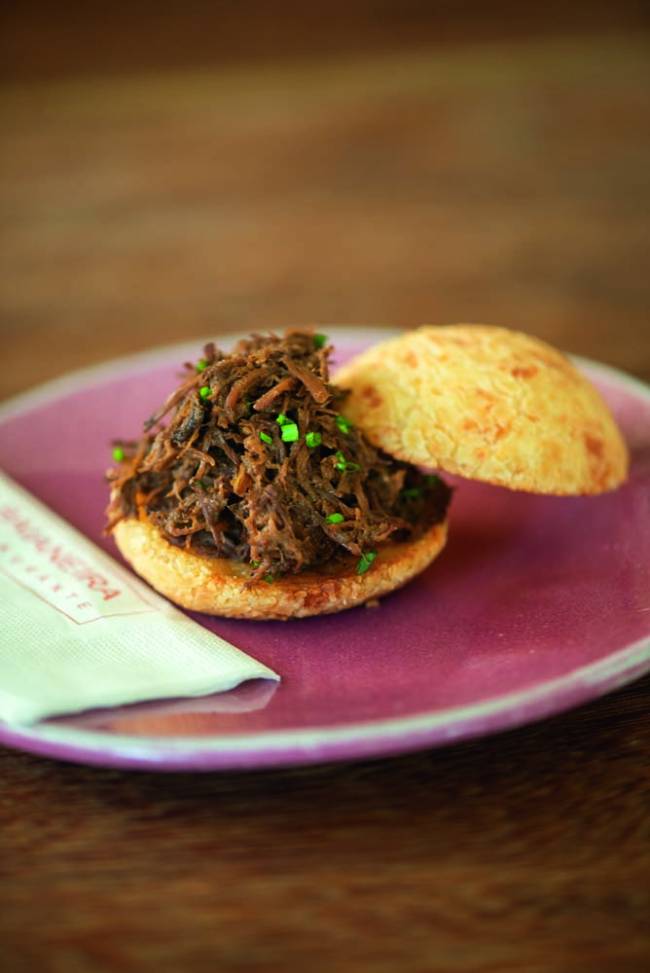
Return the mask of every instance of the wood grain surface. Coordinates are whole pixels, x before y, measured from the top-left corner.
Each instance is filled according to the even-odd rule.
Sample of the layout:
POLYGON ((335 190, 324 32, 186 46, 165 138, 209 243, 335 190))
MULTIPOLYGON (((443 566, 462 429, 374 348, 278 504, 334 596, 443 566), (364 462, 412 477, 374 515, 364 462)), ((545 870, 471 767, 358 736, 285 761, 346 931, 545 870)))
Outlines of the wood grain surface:
MULTIPOLYGON (((237 329, 310 322, 398 323, 482 321, 523 328, 567 348, 650 378, 650 296, 648 208, 650 201, 650 47, 641 33, 457 47, 414 46, 412 50, 140 75, 6 83, 2 92, 0 325, 3 345, 0 393, 5 396, 79 366, 156 344, 237 329)), ((12 971, 131 973, 135 971, 359 970, 455 973, 637 973, 650 963, 649 679, 577 711, 489 739, 385 761, 237 775, 153 775, 82 768, 0 749, 0 966, 12 971)))

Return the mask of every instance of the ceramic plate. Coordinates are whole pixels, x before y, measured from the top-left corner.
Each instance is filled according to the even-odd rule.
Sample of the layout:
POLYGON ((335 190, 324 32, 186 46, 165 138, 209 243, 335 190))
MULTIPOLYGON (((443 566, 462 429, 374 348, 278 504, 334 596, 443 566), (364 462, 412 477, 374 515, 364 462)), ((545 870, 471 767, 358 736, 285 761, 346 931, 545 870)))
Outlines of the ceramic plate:
MULTIPOLYGON (((246 768, 387 755, 499 731, 565 710, 627 683, 650 668, 650 390, 629 377, 594 363, 578 362, 607 398, 631 446, 633 461, 630 482, 618 492, 598 498, 544 498, 456 480, 448 547, 428 571, 373 609, 361 608, 315 619, 261 623, 194 616, 197 621, 276 669, 284 678, 278 689, 265 683, 249 684, 224 696, 191 701, 169 701, 52 720, 22 731, 0 725, 0 741, 8 745, 60 758, 95 764, 170 770, 246 768)), ((110 459, 109 440, 138 434, 142 421, 175 385, 179 364, 199 354, 200 342, 118 361, 67 377, 5 404, 0 411, 0 467, 116 557, 112 541, 101 536, 106 490, 102 477, 110 459)), ((340 360, 387 334, 384 330, 330 328, 340 360)))

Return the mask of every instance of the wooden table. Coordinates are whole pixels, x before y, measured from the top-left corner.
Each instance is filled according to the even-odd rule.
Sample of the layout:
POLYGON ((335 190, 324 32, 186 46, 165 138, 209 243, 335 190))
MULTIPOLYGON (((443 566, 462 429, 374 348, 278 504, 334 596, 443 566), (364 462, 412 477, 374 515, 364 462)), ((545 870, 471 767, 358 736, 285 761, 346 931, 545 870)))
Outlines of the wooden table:
MULTIPOLYGON (((647 39, 626 35, 510 45, 419 49, 404 53, 134 77, 7 84, 0 96, 3 121, 0 199, 4 211, 0 292, 3 395, 109 356, 213 332, 316 321, 416 323, 467 320, 510 324, 649 379, 650 62, 647 39)), ((650 679, 575 712, 487 740, 384 761, 242 775, 162 776, 83 768, 0 750, 0 956, 12 971, 269 970, 524 973, 625 973, 645 969, 648 958, 650 679)))

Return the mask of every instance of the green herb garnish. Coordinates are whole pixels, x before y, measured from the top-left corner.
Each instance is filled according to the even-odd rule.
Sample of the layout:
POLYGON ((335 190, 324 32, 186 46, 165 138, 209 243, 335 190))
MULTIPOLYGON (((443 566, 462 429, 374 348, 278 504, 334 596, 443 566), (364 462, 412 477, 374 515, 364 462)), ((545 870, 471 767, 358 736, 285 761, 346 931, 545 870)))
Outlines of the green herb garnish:
POLYGON ((208 386, 202 386, 199 390, 199 394, 202 399, 207 399, 211 394, 211 388, 208 386))
POLYGON ((267 444, 272 444, 273 440, 271 436, 265 432, 261 431, 259 433, 259 437, 261 441, 267 444))
POLYGON ((283 426, 288 424, 292 421, 285 415, 281 413, 276 417, 276 421, 278 425, 283 426))
POLYGON ((322 441, 322 435, 318 432, 308 432, 305 437, 305 441, 307 446, 311 449, 316 447, 320 445, 322 441))
POLYGON ((320 349, 324 347, 328 340, 326 335, 322 334, 315 334, 313 337, 313 341, 315 348, 320 349))
POLYGON ((299 438, 299 430, 297 424, 292 422, 287 422, 281 426, 281 437, 284 442, 296 442, 299 438))
POLYGON ((327 523, 333 524, 337 524, 343 522, 345 518, 342 513, 337 512, 333 512, 335 513, 330 514, 325 518, 327 523))
POLYGON ((338 428, 343 434, 348 435, 352 428, 352 423, 341 415, 336 416, 336 424, 338 428))
POLYGON ((361 575, 368 571, 377 556, 377 553, 373 551, 363 553, 357 565, 357 574, 361 575))
POLYGON ((266 583, 271 584, 275 581, 275 576, 270 573, 265 575, 263 579, 266 583))
POLYGON ((344 454, 340 450, 335 453, 336 459, 335 468, 344 472, 358 472, 361 468, 359 464, 346 460, 344 454))
POLYGON ((125 453, 123 448, 117 445, 112 451, 112 457, 114 461, 118 462, 122 462, 125 457, 125 453))
POLYGON ((208 364, 207 360, 201 359, 196 362, 195 368, 197 372, 202 372, 207 368, 208 364))

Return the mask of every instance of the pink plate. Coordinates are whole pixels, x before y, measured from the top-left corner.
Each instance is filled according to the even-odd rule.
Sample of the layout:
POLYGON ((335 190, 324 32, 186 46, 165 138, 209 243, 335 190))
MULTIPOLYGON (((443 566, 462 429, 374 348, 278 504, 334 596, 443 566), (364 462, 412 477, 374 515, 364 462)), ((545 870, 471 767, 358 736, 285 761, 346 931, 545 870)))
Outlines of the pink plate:
MULTIPOLYGON (((374 609, 361 608, 331 616, 288 622, 257 623, 195 616, 199 622, 273 667, 284 677, 279 688, 250 684, 224 696, 189 702, 176 700, 58 719, 20 730, 0 724, 0 742, 34 752, 87 763, 163 770, 249 768, 393 754, 502 730, 565 710, 627 683, 650 668, 650 391, 637 381, 603 366, 581 361, 580 366, 603 391, 626 435, 633 457, 630 481, 622 490, 597 498, 543 498, 465 482, 456 483, 448 547, 428 571, 374 609)), ((115 556, 114 545, 101 534, 107 490, 101 477, 109 461, 109 440, 139 434, 141 422, 174 386, 179 362, 198 356, 200 342, 119 361, 59 380, 4 405, 0 411, 0 467, 115 556)), ((384 330, 332 328, 330 332, 341 358, 388 334, 384 330)))

